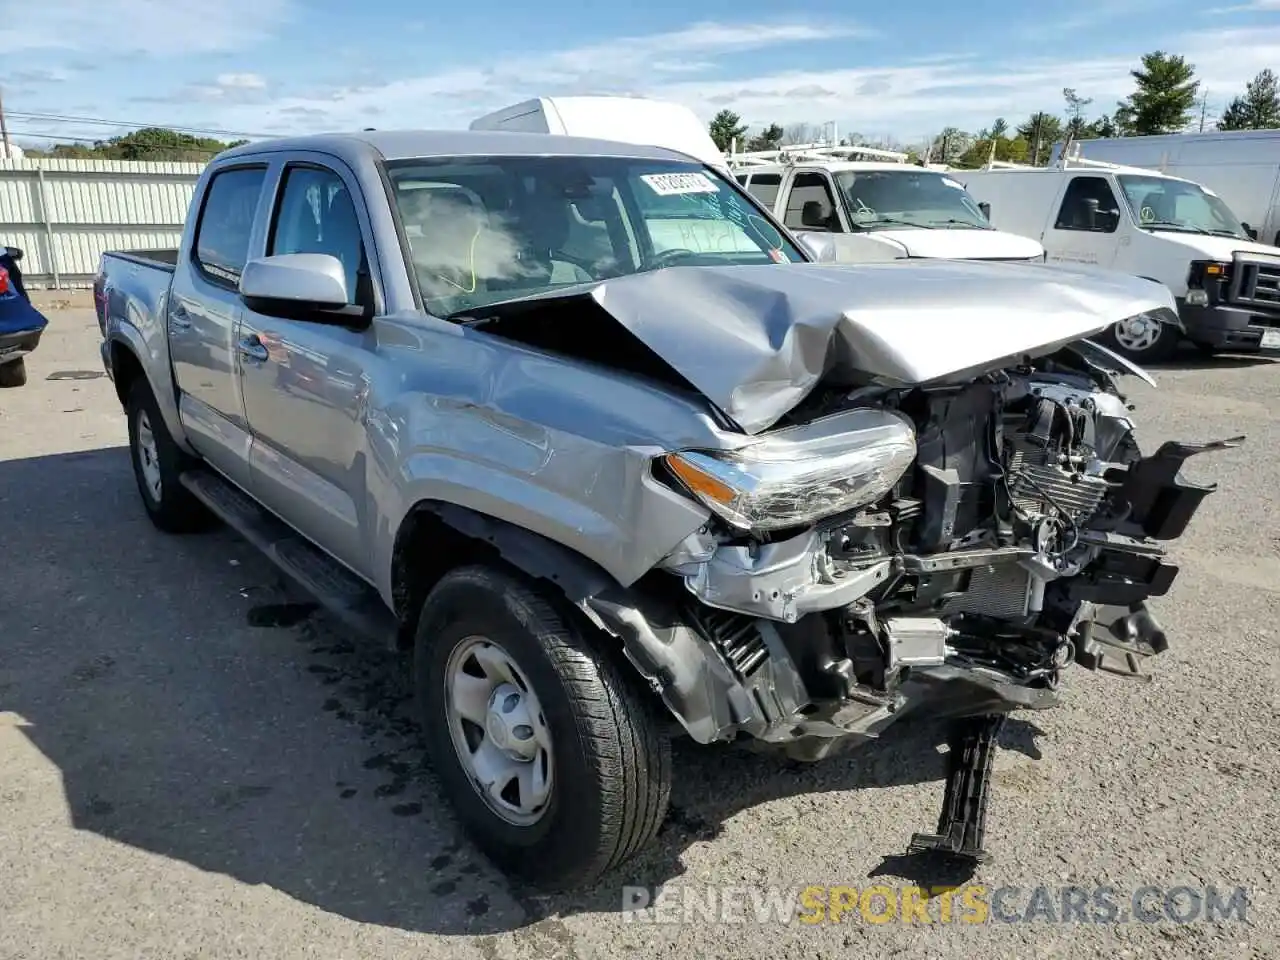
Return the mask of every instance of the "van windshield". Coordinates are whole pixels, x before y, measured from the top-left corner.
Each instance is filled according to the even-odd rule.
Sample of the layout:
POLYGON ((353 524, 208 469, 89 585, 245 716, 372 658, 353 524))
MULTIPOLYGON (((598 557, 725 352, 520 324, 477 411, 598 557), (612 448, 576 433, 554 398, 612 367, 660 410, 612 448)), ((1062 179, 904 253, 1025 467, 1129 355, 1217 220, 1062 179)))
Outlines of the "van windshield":
POLYGON ((1194 183, 1161 177, 1121 174, 1118 178, 1135 220, 1143 227, 1149 229, 1202 233, 1244 239, 1249 239, 1241 223, 1223 201, 1213 193, 1194 183))
POLYGON ((740 191, 705 166, 685 162, 584 156, 399 160, 388 164, 398 214, 412 252, 413 265, 426 309, 440 317, 492 303, 645 271, 685 265, 769 264, 804 261, 804 256, 740 191))
POLYGON ((858 230, 912 226, 935 228, 992 229, 976 203, 960 183, 940 173, 909 168, 902 170, 841 171, 835 174, 845 200, 853 229, 858 230))

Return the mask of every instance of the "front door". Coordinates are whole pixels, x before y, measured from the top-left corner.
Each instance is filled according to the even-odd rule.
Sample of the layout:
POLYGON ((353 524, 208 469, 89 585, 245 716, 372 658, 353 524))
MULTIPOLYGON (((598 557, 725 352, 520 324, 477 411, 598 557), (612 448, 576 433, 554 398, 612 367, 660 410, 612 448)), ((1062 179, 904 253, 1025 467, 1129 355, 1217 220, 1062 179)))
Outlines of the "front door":
POLYGON ((214 174, 206 187, 191 247, 191 260, 177 263, 166 316, 169 348, 184 428, 191 442, 208 462, 242 486, 248 486, 250 438, 237 377, 236 332, 243 307, 238 294, 239 275, 248 257, 266 182, 267 166, 228 167, 214 174))
MULTIPOLYGON (((375 355, 375 329, 357 330, 329 324, 265 316, 245 309, 240 330, 240 359, 245 409, 252 436, 252 491, 267 507, 360 575, 369 576, 369 555, 360 534, 366 480, 365 443, 366 366, 375 355)), ((366 259, 368 220, 358 203, 354 175, 319 163, 291 163, 284 168, 267 241, 266 254, 323 253, 338 257, 346 268, 349 303, 368 303, 372 295, 366 259)))
POLYGON ((1122 227, 1127 221, 1121 203, 1106 177, 1079 173, 1067 184, 1060 203, 1041 241, 1046 250, 1048 262, 1084 264, 1107 268, 1115 265, 1122 237, 1128 238, 1122 227))

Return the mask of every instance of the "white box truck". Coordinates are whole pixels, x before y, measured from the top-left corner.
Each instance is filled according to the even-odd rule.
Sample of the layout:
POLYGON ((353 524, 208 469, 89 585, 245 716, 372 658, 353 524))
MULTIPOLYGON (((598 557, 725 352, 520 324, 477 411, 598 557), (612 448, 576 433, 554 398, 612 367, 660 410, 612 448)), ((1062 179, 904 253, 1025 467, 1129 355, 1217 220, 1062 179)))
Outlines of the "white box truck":
MULTIPOLYGON (((1255 239, 1280 247, 1280 129, 1240 131, 1219 131, 1078 141, 1070 149, 1085 158, 1150 169, 1197 182, 1213 190, 1232 209, 1255 239)), ((1055 159, 1061 154, 1063 144, 1056 144, 1053 155, 1055 159)))
POLYGON ((469 124, 472 130, 504 130, 529 133, 549 133, 660 147, 684 153, 726 172, 727 161, 710 136, 706 125, 688 108, 683 105, 649 98, 584 95, 533 98, 484 115, 469 124))
POLYGON ((1170 356, 1184 337, 1207 351, 1280 352, 1280 249, 1253 241, 1227 203, 1203 185, 1156 171, 1070 157, 1055 166, 1040 168, 994 163, 980 170, 953 172, 1001 229, 1039 240, 1046 249, 1048 262, 1117 270, 1163 283, 1173 292, 1179 309, 1177 325, 1142 316, 1114 325, 1102 339, 1111 347, 1138 362, 1157 362, 1170 356))

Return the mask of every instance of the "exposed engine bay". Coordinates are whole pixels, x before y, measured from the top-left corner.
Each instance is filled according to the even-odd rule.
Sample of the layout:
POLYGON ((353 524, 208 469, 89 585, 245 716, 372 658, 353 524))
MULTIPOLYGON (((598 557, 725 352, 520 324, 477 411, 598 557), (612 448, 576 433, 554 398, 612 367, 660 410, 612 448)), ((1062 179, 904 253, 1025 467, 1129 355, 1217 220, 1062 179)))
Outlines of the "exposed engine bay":
MULTIPOLYGON (((1243 439, 1204 445, 1167 444, 1145 459, 1139 451, 1128 405, 1113 374, 1082 349, 1068 348, 1040 360, 988 373, 964 384, 903 389, 866 388, 817 394, 793 412, 781 433, 859 410, 911 433, 913 459, 874 502, 803 525, 746 532, 729 524, 708 526, 665 563, 698 602, 685 605, 686 619, 718 650, 749 706, 723 713, 716 738, 737 732, 790 745, 794 754, 820 756, 848 734, 870 736, 923 699, 930 715, 962 717, 1053 705, 1062 670, 1071 663, 1138 675, 1138 658, 1160 653, 1168 643, 1144 601, 1167 592, 1178 570, 1163 560, 1162 542, 1178 537, 1211 487, 1181 482, 1177 470, 1189 455, 1243 439)), ((695 474, 676 463, 672 479, 710 503, 695 474)), ((767 512, 785 515, 787 506, 775 495, 767 512)), ((891 443, 879 426, 876 443, 891 443)))

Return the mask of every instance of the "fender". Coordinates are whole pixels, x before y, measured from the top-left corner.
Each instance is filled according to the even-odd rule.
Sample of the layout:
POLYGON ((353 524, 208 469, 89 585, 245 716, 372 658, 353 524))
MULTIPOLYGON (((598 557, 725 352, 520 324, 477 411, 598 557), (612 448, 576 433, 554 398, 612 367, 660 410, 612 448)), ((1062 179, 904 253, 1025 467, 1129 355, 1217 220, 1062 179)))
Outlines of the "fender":
POLYGON ((198 456, 186 437, 177 406, 177 392, 167 354, 167 344, 162 357, 152 357, 141 332, 134 326, 122 323, 118 319, 108 318, 103 359, 114 382, 122 405, 127 401, 127 391, 118 379, 119 375, 112 358, 116 349, 123 349, 131 355, 149 384, 168 432, 179 448, 191 456, 198 456), (164 381, 158 382, 154 370, 157 361, 163 361, 164 381))

